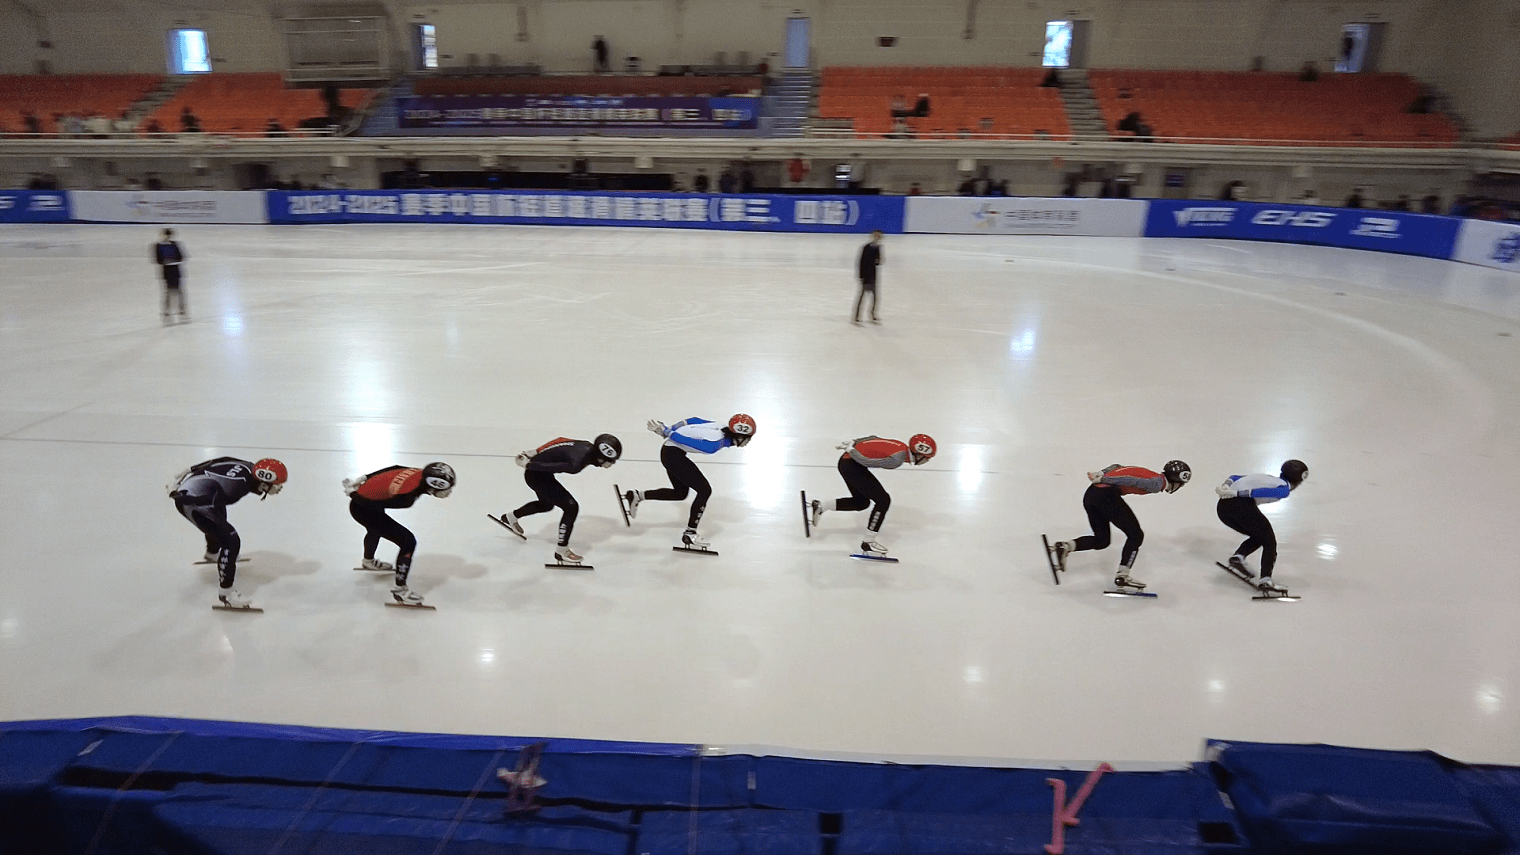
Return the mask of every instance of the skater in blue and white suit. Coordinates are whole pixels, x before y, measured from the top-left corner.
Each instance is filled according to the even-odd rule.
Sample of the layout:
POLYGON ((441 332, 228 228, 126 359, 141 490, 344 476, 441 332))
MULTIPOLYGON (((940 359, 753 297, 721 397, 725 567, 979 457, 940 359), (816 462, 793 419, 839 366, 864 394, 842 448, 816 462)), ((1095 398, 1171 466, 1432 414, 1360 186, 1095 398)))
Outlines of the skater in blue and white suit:
POLYGON ((1280 477, 1266 474, 1232 475, 1215 489, 1219 498, 1217 513, 1220 520, 1231 528, 1247 536, 1228 561, 1229 566, 1249 580, 1253 575, 1245 564, 1245 559, 1258 549, 1262 550, 1260 577, 1256 583, 1258 589, 1266 593, 1282 593, 1287 590, 1275 584, 1272 578, 1277 552, 1276 536, 1271 525, 1257 505, 1283 500, 1308 477, 1308 468, 1302 461, 1291 459, 1282 464, 1280 477))
POLYGON ((753 418, 744 414, 735 414, 726 426, 693 416, 668 427, 658 420, 649 420, 647 428, 665 439, 661 452, 661 461, 671 481, 671 487, 644 491, 630 490, 625 493, 629 516, 635 517, 639 503, 646 500, 663 501, 683 501, 690 492, 695 492, 682 542, 688 549, 707 549, 711 543, 699 537, 697 529, 712 491, 707 479, 689 458, 688 453, 713 454, 727 447, 746 445, 755 433, 756 424, 753 418))

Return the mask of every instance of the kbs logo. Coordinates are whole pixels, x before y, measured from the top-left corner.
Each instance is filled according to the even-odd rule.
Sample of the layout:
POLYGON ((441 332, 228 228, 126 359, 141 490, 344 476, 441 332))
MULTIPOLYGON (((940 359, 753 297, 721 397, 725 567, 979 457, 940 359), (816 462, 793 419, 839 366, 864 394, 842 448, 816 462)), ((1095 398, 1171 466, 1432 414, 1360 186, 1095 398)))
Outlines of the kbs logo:
POLYGON ((1174 216, 1178 227, 1193 226, 1223 226, 1232 223, 1236 212, 1235 208, 1219 207, 1191 207, 1175 211, 1174 216))
POLYGON ((1390 218, 1370 217, 1363 217, 1358 226, 1349 233, 1355 236, 1398 239, 1403 236, 1399 233, 1399 220, 1390 218))
POLYGON ((1267 226, 1287 226, 1317 228, 1327 227, 1334 223, 1336 217, 1334 213, 1310 211, 1268 210, 1264 210, 1257 213, 1252 219, 1252 224, 1267 226))

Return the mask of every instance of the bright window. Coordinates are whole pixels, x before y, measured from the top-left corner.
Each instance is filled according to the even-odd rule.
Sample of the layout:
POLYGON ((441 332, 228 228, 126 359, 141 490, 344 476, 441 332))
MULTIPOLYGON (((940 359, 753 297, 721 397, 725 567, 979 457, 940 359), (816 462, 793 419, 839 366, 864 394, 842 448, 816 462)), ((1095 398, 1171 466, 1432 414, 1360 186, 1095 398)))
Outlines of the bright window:
POLYGON ((1362 71, 1366 58, 1367 50, 1370 39, 1371 25, 1364 23, 1350 23, 1342 27, 1340 50, 1335 67, 1336 72, 1353 73, 1362 71))
POLYGON ((170 32, 170 70, 172 74, 187 74, 208 73, 212 71, 206 31, 198 29, 177 29, 170 32))
POLYGON ((1064 68, 1070 65, 1073 30, 1073 22, 1068 20, 1047 21, 1043 57, 1043 66, 1050 67, 1064 68))
POLYGON ((419 24, 417 30, 418 38, 420 67, 424 69, 437 69, 439 60, 438 51, 436 41, 436 30, 433 24, 419 24))

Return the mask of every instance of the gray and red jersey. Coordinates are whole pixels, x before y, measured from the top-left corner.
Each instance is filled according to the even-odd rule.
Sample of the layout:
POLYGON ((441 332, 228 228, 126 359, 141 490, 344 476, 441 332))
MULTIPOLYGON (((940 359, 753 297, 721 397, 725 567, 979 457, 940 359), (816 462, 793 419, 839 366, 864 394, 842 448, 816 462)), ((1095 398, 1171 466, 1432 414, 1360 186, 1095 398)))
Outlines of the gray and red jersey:
POLYGON ((351 495, 354 500, 386 508, 408 508, 414 505, 417 499, 426 491, 422 468, 393 466, 366 475, 364 481, 351 495))
POLYGON ((1142 467, 1114 464, 1102 470, 1104 474, 1101 478, 1093 482, 1093 486, 1117 488, 1122 494, 1150 494, 1164 491, 1167 481, 1164 475, 1142 467))
POLYGON ((877 468, 894 469, 899 467, 910 460, 910 447, 902 441, 877 437, 873 435, 856 439, 844 455, 867 468, 877 468))

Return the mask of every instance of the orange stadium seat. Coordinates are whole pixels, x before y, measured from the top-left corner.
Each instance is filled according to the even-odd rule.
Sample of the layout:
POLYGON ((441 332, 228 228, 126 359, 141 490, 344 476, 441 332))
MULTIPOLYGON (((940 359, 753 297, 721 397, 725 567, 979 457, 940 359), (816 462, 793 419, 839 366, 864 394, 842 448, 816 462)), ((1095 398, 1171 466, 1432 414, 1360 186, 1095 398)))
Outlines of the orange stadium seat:
POLYGON ((990 135, 1008 138, 1035 138, 1070 139, 1070 127, 1058 91, 1039 87, 1046 71, 1041 68, 985 67, 826 67, 820 78, 818 113, 820 118, 852 121, 856 136, 865 138, 885 136, 892 132, 891 108, 894 98, 902 97, 910 109, 921 93, 930 96, 930 116, 908 119, 906 124, 919 138, 955 138, 968 135, 990 135))
POLYGON ((134 74, 79 74, 75 75, 0 75, 0 125, 7 130, 18 131, 24 129, 23 114, 30 109, 39 119, 44 133, 57 133, 55 118, 56 114, 87 115, 97 113, 111 119, 116 119, 160 84, 164 78, 158 75, 134 74))
MULTIPOLYGON (((327 114, 320 89, 288 89, 279 73, 244 73, 240 74, 211 74, 197 77, 151 115, 166 132, 180 131, 180 114, 187 105, 198 119, 203 132, 239 135, 263 135, 270 119, 276 119, 286 130, 294 130, 303 121, 327 114)), ((372 92, 367 89, 342 89, 339 96, 340 103, 348 107, 358 107, 372 92)))

